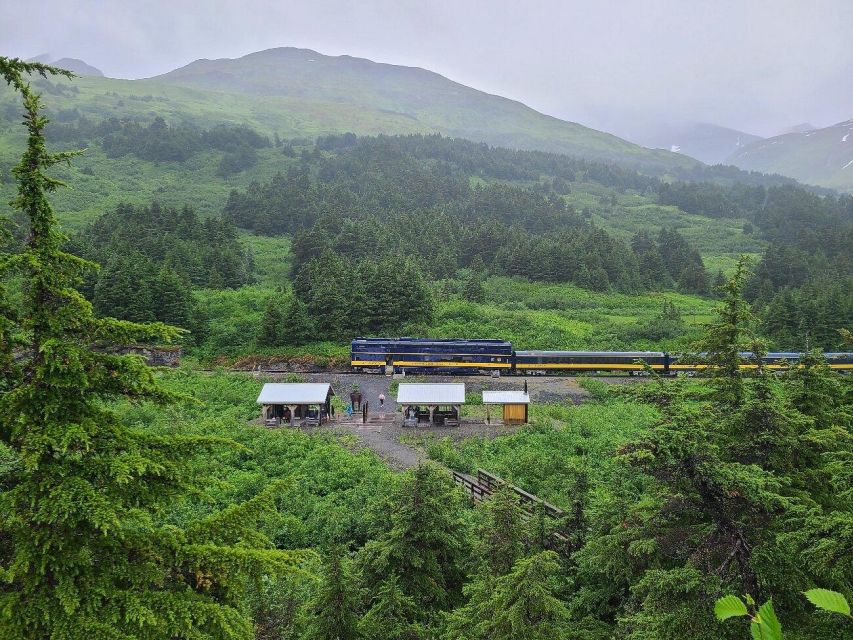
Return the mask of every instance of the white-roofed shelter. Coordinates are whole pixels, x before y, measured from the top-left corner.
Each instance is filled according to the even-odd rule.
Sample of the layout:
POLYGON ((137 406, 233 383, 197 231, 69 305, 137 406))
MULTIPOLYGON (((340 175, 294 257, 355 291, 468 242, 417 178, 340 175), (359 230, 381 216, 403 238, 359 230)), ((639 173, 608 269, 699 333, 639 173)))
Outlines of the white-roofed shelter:
POLYGON ((262 407, 262 418, 267 426, 279 426, 284 423, 292 426, 297 422, 312 425, 328 420, 331 413, 331 396, 335 395, 329 383, 268 383, 263 386, 257 401, 262 407))
POLYGON ((397 404, 402 407, 404 426, 415 426, 419 424, 458 426, 460 417, 461 406, 465 404, 465 385, 461 383, 401 383, 398 388, 397 399, 397 404))
POLYGON ((525 391, 514 391, 482 391, 483 403, 487 408, 487 422, 490 422, 489 409, 490 405, 502 405, 503 424, 522 424, 528 422, 528 407, 530 403, 530 399, 529 394, 525 391))

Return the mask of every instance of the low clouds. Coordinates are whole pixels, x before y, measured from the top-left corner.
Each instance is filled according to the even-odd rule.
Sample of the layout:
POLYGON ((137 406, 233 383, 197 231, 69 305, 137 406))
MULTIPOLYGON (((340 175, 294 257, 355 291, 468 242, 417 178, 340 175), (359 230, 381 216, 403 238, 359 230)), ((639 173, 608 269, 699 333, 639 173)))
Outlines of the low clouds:
POLYGON ((300 46, 331 54, 349 54, 385 62, 426 67, 470 86, 518 99, 544 112, 626 135, 647 123, 705 121, 766 135, 805 120, 821 126, 853 117, 853 2, 842 0, 715 1, 669 0, 575 2, 545 1, 413 2, 408 0, 314 1, 295 2, 258 0, 197 2, 152 0, 133 2, 81 0, 4 0, 0 47, 3 54, 29 57, 43 53, 81 58, 113 77, 144 77, 159 74, 198 58, 233 57, 274 46, 300 46))

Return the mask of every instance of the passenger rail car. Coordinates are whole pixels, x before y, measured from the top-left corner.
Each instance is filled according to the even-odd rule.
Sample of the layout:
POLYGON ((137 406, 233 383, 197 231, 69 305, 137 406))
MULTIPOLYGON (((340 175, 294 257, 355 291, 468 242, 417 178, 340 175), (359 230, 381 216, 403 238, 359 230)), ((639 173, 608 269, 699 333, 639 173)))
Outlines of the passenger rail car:
POLYGON ((669 354, 662 352, 591 352, 569 351, 516 351, 514 360, 515 370, 522 374, 543 374, 557 370, 564 371, 607 371, 628 372, 643 371, 646 364, 656 371, 668 372, 669 354))
POLYGON ((513 350, 510 342, 495 339, 469 340, 452 339, 378 338, 357 338, 352 341, 351 366, 358 371, 382 371, 391 366, 395 373, 405 372, 416 374, 473 374, 496 371, 509 371, 512 366, 513 350))
MULTIPOLYGON (((762 363, 765 368, 782 370, 798 366, 803 354, 798 352, 768 352, 762 358, 762 363)), ((666 372, 676 373, 684 371, 693 372, 707 369, 709 365, 703 359, 704 354, 698 354, 698 358, 694 361, 685 356, 670 354, 670 361, 666 372)), ((823 356, 829 368, 839 371, 853 371, 853 354, 849 353, 826 352, 823 356)), ((752 352, 740 352, 741 362, 740 369, 753 369, 759 367, 752 352)))
MULTIPOLYGON (((698 372, 708 368, 702 354, 688 356, 663 352, 639 351, 614 352, 554 351, 514 351, 510 342, 492 339, 464 340, 456 339, 372 338, 356 338, 352 343, 351 366, 356 371, 385 371, 389 366, 396 373, 405 372, 419 374, 459 374, 498 373, 524 375, 532 375, 553 373, 612 372, 633 374, 644 370, 646 366, 664 375, 698 372)), ((770 369, 784 369, 797 366, 803 354, 794 352, 774 352, 763 355, 763 364, 770 369)), ((829 368, 839 371, 853 371, 853 353, 824 353, 829 368)), ((742 368, 756 368, 752 353, 744 352, 742 368)))

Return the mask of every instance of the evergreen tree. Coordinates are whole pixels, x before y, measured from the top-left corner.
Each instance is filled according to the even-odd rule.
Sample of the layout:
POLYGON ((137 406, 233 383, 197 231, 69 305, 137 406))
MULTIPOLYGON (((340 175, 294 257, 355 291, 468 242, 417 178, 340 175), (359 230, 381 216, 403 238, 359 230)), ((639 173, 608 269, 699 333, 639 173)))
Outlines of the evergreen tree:
POLYGON ((258 346, 265 347, 276 347, 281 346, 285 343, 284 324, 284 316, 281 310, 280 304, 275 296, 269 298, 265 308, 258 334, 256 339, 258 346))
POLYGON ((684 267, 681 272, 678 279, 678 288, 683 292, 701 295, 707 295, 709 292, 709 284, 706 270, 701 263, 691 262, 684 267))
POLYGON ((464 294, 465 299, 471 302, 482 303, 485 301, 485 291, 482 280, 479 274, 473 271, 464 289, 464 294))
POLYGON ((822 354, 818 351, 812 351, 803 355, 795 367, 790 370, 786 377, 786 386, 792 403, 801 413, 814 419, 818 428, 826 428, 836 425, 849 429, 853 424, 853 413, 849 401, 845 399, 845 380, 829 368, 822 354))
POLYGON ((556 554, 551 551, 543 551, 531 557, 518 560, 510 573, 498 579, 488 605, 484 613, 486 633, 483 640, 551 640, 562 637, 567 630, 568 612, 566 607, 556 596, 558 589, 556 579, 559 572, 559 565, 556 554), (492 615, 488 617, 487 611, 491 611, 492 615))
POLYGON ((707 328, 706 334, 699 346, 700 350, 706 352, 711 375, 715 377, 721 393, 721 400, 736 406, 742 397, 743 389, 742 354, 752 342, 751 329, 754 318, 749 305, 743 297, 743 289, 749 275, 747 257, 741 257, 734 274, 727 282, 723 289, 724 297, 722 306, 716 311, 718 319, 707 328))
POLYGON ((609 278, 606 270, 599 266, 590 270, 587 285, 592 291, 607 291, 610 285, 609 278))
MULTIPOLYGON (((718 630, 704 603, 724 589, 773 597, 794 621, 806 613, 798 593, 810 585, 849 579, 853 566, 836 567, 851 539, 846 533, 819 540, 849 517, 849 495, 832 487, 845 486, 853 443, 846 428, 838 426, 816 430, 817 422, 794 406, 784 386, 802 391, 795 372, 785 386, 761 362, 761 343, 745 344, 747 312, 739 295, 746 271, 742 262, 733 280, 728 283, 720 321, 711 326, 704 342, 717 350, 708 354, 709 362, 716 363, 715 379, 722 393, 687 392, 681 383, 656 382, 634 392, 658 405, 661 415, 653 427, 639 440, 621 448, 620 459, 655 483, 649 488, 652 501, 642 506, 642 499, 612 520, 613 529, 576 554, 581 567, 612 567, 608 554, 637 574, 626 579, 632 591, 621 624, 630 638, 712 637, 718 630), (723 379, 731 362, 738 362, 743 348, 753 351, 754 372, 750 378, 723 379), (635 558, 619 551, 634 548, 635 558)), ((801 397, 802 407, 812 406, 819 415, 832 405, 820 397, 837 393, 818 383, 815 397, 801 397)))
POLYGON ((519 559, 512 567, 510 572, 500 577, 482 576, 465 588, 470 601, 463 607, 456 609, 449 617, 443 637, 447 640, 462 638, 469 640, 556 640, 569 637, 569 613, 565 604, 557 597, 558 589, 557 579, 560 568, 556 554, 552 551, 542 551, 530 557, 519 559))
POLYGON ((358 627, 359 632, 365 640, 424 640, 427 636, 423 627, 416 621, 420 615, 414 599, 403 592, 399 578, 392 574, 382 581, 375 590, 375 595, 371 601, 369 609, 359 622, 358 627))
POLYGON ((342 548, 337 545, 332 545, 327 554, 321 586, 310 607, 312 619, 304 640, 354 640, 358 638, 356 608, 358 600, 355 586, 346 566, 342 548))
POLYGON ((727 280, 723 271, 722 269, 718 270, 713 282, 711 290, 713 294, 717 297, 722 297, 727 280))
POLYGON ((391 576, 395 576, 404 595, 415 600, 420 617, 424 618, 439 610, 445 610, 458 601, 461 595, 465 546, 461 521, 459 495, 456 488, 445 471, 435 463, 427 462, 420 465, 406 476, 395 494, 390 519, 385 532, 378 540, 368 542, 361 551, 360 563, 366 585, 380 585, 391 576))
MULTIPOLYGON (((314 328, 308 314, 306 305, 299 300, 294 293, 280 325, 281 329, 280 337, 283 343, 296 346, 300 346, 308 343, 313 339, 314 333, 314 328)), ((266 315, 264 324, 266 326, 266 315)))
POLYGON ((95 316, 91 306, 75 288, 83 271, 93 265, 61 250, 64 240, 47 196, 61 184, 45 172, 75 153, 51 154, 46 150, 41 101, 24 78, 29 73, 71 75, 41 64, 0 57, 0 73, 23 98, 29 146, 14 171, 18 189, 13 205, 27 217, 27 242, 19 254, 2 256, 3 274, 18 273, 24 282, 24 295, 16 330, 27 337, 27 355, 21 365, 21 374, 4 381, 7 390, 0 398, 0 441, 19 458, 8 489, 0 492, 0 538, 5 542, 0 567, 5 587, 0 591, 0 636, 10 639, 157 638, 252 638, 252 626, 243 613, 243 599, 248 575, 292 568, 297 554, 270 550, 268 541, 256 529, 258 518, 274 510, 274 494, 282 489, 277 485, 253 499, 179 528, 156 517, 173 498, 201 488, 189 463, 193 455, 217 443, 194 437, 150 435, 124 426, 109 405, 118 398, 170 400, 139 357, 112 354, 102 346, 173 340, 179 331, 163 324, 143 325, 95 316))
POLYGON ((115 256, 100 273, 94 289, 94 307, 98 315, 137 322, 147 322, 155 319, 152 302, 150 282, 151 278, 145 258, 137 253, 127 255, 115 256))
POLYGON ((193 315, 193 303, 192 294, 189 284, 180 277, 176 272, 164 266, 151 283, 151 299, 155 319, 161 322, 187 329, 193 326, 194 322, 193 315))
POLYGON ((523 539, 524 530, 521 511, 516 494, 508 485, 498 489, 489 500, 484 503, 485 521, 483 529, 479 536, 481 543, 481 553, 484 557, 489 571, 493 576, 500 576, 509 573, 515 563, 521 556, 524 550, 523 539))

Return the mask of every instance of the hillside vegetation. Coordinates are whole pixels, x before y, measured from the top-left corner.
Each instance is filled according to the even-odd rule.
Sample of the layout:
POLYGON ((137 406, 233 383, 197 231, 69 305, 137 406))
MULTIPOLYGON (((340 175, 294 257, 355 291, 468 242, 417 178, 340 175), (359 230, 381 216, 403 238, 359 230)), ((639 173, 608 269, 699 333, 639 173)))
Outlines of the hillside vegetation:
MULTIPOLYGON (((130 204, 106 212, 69 239, 61 233, 50 199, 60 185, 48 172, 74 155, 50 153, 39 99, 22 74, 62 74, 62 70, 0 57, 0 74, 22 97, 28 139, 14 172, 17 189, 0 259, 0 630, 3 640, 173 639, 226 640, 728 640, 746 637, 746 624, 722 623, 715 601, 730 593, 765 604, 750 626, 754 638, 805 640, 839 640, 851 634, 847 599, 853 591, 853 435, 851 379, 829 370, 818 351, 806 353, 796 368, 777 372, 762 365, 761 326, 744 294, 760 302, 850 278, 851 198, 822 197, 791 186, 668 183, 559 157, 501 151, 436 138, 321 138, 293 170, 231 194, 224 215, 202 219, 189 207, 130 204), (122 347, 170 343, 184 338, 178 326, 109 317, 129 303, 155 321, 176 308, 203 315, 197 304, 232 295, 255 307, 268 295, 255 343, 309 338, 322 321, 330 333, 355 320, 388 328, 406 318, 394 304, 373 306, 366 296, 382 286, 381 273, 423 322, 482 322, 491 312, 528 339, 550 338, 568 310, 622 317, 666 288, 669 297, 646 329, 679 328, 681 302, 709 315, 696 343, 711 364, 704 379, 650 377, 648 383, 611 388, 602 380, 587 380, 588 404, 538 402, 526 427, 486 426, 494 438, 426 442, 431 460, 397 475, 359 445, 358 434, 343 423, 344 436, 258 425, 258 376, 190 370, 154 371, 122 347), (744 257, 720 283, 717 302, 676 293, 708 279, 700 255, 675 229, 641 230, 627 243, 594 226, 562 197, 572 190, 567 167, 612 188, 645 192, 671 207, 677 199, 696 216, 742 216, 768 244, 752 276, 744 257), (447 468, 469 471, 484 465, 563 508, 559 520, 522 510, 517 493, 503 486, 478 504, 466 500, 447 468), (563 260, 531 264, 524 252, 545 246, 556 251, 561 239, 580 240, 563 260), (484 229, 489 218, 503 233, 499 250, 461 232, 467 219, 484 229), (836 615, 818 613, 802 593, 817 586, 836 615), (416 250, 438 237, 447 260, 416 250), (523 175, 543 162, 552 162, 548 179, 523 175), (393 217, 411 208, 410 226, 393 226, 393 217), (75 251, 108 264, 101 274, 75 251), (434 315, 433 296, 446 303, 444 318, 434 315), (79 290, 94 286, 94 307, 79 290), (521 173, 493 179, 509 165, 521 173), (467 242, 478 251, 453 253, 467 242)), ((155 157, 174 152, 167 127, 124 130, 106 149, 155 157)), ((171 132, 215 149, 226 132, 225 155, 255 148, 241 131, 171 132)), ((787 326, 794 341, 805 337, 802 325, 787 326)), ((840 311, 827 305, 820 329, 840 311)))
MULTIPOLYGON (((75 231, 73 247, 105 268, 84 286, 99 312, 125 318, 166 320, 193 330, 185 341, 206 358, 285 348, 336 354, 354 333, 402 333, 513 337, 519 345, 570 348, 688 347, 714 285, 742 254, 788 260, 795 244, 798 269, 785 279, 767 262, 749 293, 765 316, 778 347, 794 348, 804 325, 821 346, 839 345, 836 329, 848 323, 851 302, 843 293, 850 271, 844 252, 851 210, 847 200, 811 195, 785 178, 697 164, 663 169, 653 163, 640 168, 538 151, 520 151, 436 135, 286 137, 255 118, 245 105, 290 93, 310 81, 298 67, 323 63, 315 87, 300 92, 327 100, 334 89, 327 77, 343 72, 354 95, 403 100, 420 82, 444 84, 439 76, 349 59, 312 59, 305 52, 277 50, 239 61, 202 61, 153 81, 168 89, 164 95, 105 92, 93 102, 91 78, 34 81, 55 106, 47 135, 61 147, 88 149, 72 167, 57 167, 56 174, 76 186, 57 195, 63 223, 75 231), (562 327, 549 346, 525 328, 549 322, 562 327), (594 303, 602 309, 618 298, 619 313, 585 312, 588 293, 602 294, 594 303), (399 96, 387 82, 367 82, 367 77, 401 76, 399 96), (793 301, 808 297, 808 313, 796 313, 793 301), (509 281, 530 289, 518 295, 501 283, 509 281), (245 92, 245 102, 231 103, 229 91, 245 92), (550 291, 547 304, 532 291, 550 291)), ((13 127, 15 105, 7 103, 1 150, 11 151, 21 141, 13 127)))

